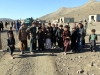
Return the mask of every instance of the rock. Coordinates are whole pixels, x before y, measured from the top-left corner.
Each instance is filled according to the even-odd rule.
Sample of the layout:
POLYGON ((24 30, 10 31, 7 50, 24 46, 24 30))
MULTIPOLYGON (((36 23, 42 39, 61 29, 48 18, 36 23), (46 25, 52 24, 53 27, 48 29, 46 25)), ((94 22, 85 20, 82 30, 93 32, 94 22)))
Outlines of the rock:
POLYGON ((93 62, 92 61, 91 66, 94 66, 93 62))
POLYGON ((66 69, 71 69, 69 67, 66 69))
POLYGON ((84 70, 80 69, 82 70, 78 70, 77 73, 79 73, 79 74, 84 72, 84 70))
POLYGON ((92 56, 97 56, 95 54, 92 56))
POLYGON ((60 58, 57 59, 60 60, 60 58))
POLYGON ((65 74, 68 75, 69 75, 69 73, 65 74))
POLYGON ((91 75, 88 73, 83 73, 86 75, 91 75))
POLYGON ((78 56, 78 58, 81 58, 81 56, 78 56))
POLYGON ((63 69, 60 70, 63 71, 63 69))
POLYGON ((63 64, 64 67, 67 65, 63 64))
POLYGON ((89 57, 87 56, 85 56, 85 59, 89 57))
POLYGON ((79 63, 81 62, 80 60, 79 63))

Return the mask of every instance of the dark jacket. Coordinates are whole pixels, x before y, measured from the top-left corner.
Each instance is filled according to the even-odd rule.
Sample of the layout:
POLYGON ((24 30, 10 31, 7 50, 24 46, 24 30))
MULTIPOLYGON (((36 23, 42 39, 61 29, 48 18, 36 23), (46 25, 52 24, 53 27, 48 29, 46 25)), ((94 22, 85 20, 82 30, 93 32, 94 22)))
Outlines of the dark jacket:
POLYGON ((38 38, 38 42, 42 44, 44 43, 44 32, 43 31, 39 32, 38 30, 37 34, 38 38))
POLYGON ((58 38, 62 38, 63 30, 64 29, 57 29, 55 36, 58 38))
POLYGON ((57 31, 55 27, 53 29, 53 33, 52 34, 53 38, 57 37, 55 36, 56 32, 57 31))
POLYGON ((50 32, 53 33, 53 27, 49 27, 50 32))
POLYGON ((26 30, 28 33, 31 33, 31 38, 37 39, 36 38, 36 27, 31 26, 31 27, 26 30))
POLYGON ((51 39, 52 33, 51 35, 50 29, 49 31, 45 31, 45 39, 47 39, 47 38, 51 39))
POLYGON ((78 31, 71 31, 71 41, 76 41, 77 39, 77 35, 78 37, 77 32, 78 31))
POLYGON ((4 28, 3 23, 0 23, 0 28, 4 28))
POLYGON ((46 31, 46 28, 45 27, 41 27, 44 32, 46 31))
POLYGON ((13 38, 8 38, 7 40, 7 44, 10 48, 10 45, 13 45, 13 47, 11 48, 15 48, 14 44, 15 46, 15 39, 13 38))
POLYGON ((80 41, 84 40, 85 35, 85 31, 84 28, 77 28, 78 41, 80 41))
POLYGON ((61 43, 63 42, 63 36, 62 38, 63 34, 63 29, 57 29, 55 36, 56 36, 58 42, 61 43))

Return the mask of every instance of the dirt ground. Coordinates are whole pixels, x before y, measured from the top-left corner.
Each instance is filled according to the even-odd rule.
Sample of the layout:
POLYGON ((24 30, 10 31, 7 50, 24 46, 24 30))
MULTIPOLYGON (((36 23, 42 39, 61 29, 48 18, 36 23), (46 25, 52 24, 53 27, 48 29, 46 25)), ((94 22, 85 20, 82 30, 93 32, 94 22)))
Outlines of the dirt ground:
MULTIPOLYGON (((52 50, 49 50, 45 52, 37 52, 33 55, 28 52, 30 51, 26 51, 26 53, 22 55, 21 56, 19 48, 20 42, 18 42, 17 36, 14 30, 14 33, 16 41, 16 49, 14 53, 14 58, 12 61, 10 58, 9 52, 7 52, 7 43, 6 45, 7 41, 7 35, 6 31, 4 32, 2 32, 2 37, 3 51, 4 49, 3 53, 1 50, 0 55, 0 75, 60 75, 62 74, 58 71, 57 66, 55 60, 55 58, 58 56, 54 55, 51 55, 51 52, 48 52, 52 50)), ((29 44, 29 41, 28 42, 29 44)))
MULTIPOLYGON (((12 61, 10 58, 9 52, 6 51, 7 47, 6 41, 7 37, 6 32, 3 32, 2 35, 2 41, 4 52, 0 52, 0 75, 100 75, 100 47, 99 49, 100 45, 100 36, 98 36, 99 39, 96 50, 97 50, 97 52, 93 52, 92 54, 89 49, 88 37, 90 36, 86 36, 86 44, 85 48, 84 48, 82 53, 76 53, 68 52, 68 54, 67 55, 63 55, 62 51, 56 50, 54 50, 54 51, 54 55, 51 55, 51 51, 53 51, 53 50, 48 50, 44 52, 37 52, 33 55, 28 52, 30 51, 26 51, 26 53, 22 55, 20 54, 19 47, 20 43, 18 41, 16 33, 14 31, 16 42, 16 49, 14 53, 14 58, 12 61), (78 74, 77 71, 82 71, 82 73, 78 74)), ((92 29, 88 29, 88 33, 90 30, 92 29)), ((100 32, 96 33, 99 34, 99 33, 100 32)))

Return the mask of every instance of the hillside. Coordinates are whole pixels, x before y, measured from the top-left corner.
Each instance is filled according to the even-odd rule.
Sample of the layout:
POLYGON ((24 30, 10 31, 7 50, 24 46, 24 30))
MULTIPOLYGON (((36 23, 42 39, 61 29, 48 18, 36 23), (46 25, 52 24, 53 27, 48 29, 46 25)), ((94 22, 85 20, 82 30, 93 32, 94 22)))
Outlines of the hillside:
POLYGON ((60 8, 55 12, 48 14, 40 18, 40 19, 44 19, 44 20, 54 17, 63 16, 61 15, 67 14, 72 11, 78 8, 69 8, 63 7, 61 8, 60 8), (62 11, 63 11, 63 12, 62 13, 62 11))
POLYGON ((66 7, 62 8, 61 8, 55 12, 51 13, 40 18, 41 19, 48 20, 55 19, 60 17, 64 17, 62 16, 67 17, 74 17, 75 19, 75 21, 79 21, 83 19, 88 19, 88 15, 91 14, 99 14, 100 13, 100 9, 99 5, 100 7, 100 2, 96 1, 89 1, 89 2, 79 7, 75 8, 64 8, 66 7))
POLYGON ((7 18, 6 18, 0 18, 0 21, 6 21, 9 22, 14 20, 7 18))

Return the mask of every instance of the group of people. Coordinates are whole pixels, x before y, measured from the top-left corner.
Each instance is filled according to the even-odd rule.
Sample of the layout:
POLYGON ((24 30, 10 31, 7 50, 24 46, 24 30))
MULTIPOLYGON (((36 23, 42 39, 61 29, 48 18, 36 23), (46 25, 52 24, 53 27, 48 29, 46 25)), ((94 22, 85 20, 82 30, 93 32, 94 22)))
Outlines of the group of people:
MULTIPOLYGON (((15 24, 15 28, 18 27, 17 34, 18 32, 18 39, 20 42, 20 48, 21 54, 24 54, 26 50, 27 52, 28 47, 27 42, 28 38, 30 41, 30 46, 29 50, 31 54, 34 54, 34 50, 35 52, 37 48, 37 42, 38 44, 38 51, 43 51, 47 49, 58 49, 63 50, 65 55, 66 55, 69 49, 69 45, 71 45, 71 46, 70 50, 75 53, 78 52, 82 52, 82 49, 85 44, 86 28, 88 27, 84 24, 86 24, 86 22, 82 23, 82 22, 77 24, 77 26, 75 22, 71 30, 70 25, 64 25, 66 26, 60 25, 58 27, 58 24, 54 24, 48 23, 48 24, 46 27, 45 24, 39 24, 37 27, 35 22, 32 22, 32 26, 28 28, 27 27, 25 23, 24 23, 20 26, 19 22, 16 22, 15 24)), ((8 37, 7 41, 7 45, 11 56, 11 59, 13 59, 13 54, 15 47, 15 41, 14 34, 12 28, 14 26, 11 26, 7 33, 8 37)), ((95 31, 97 30, 93 29, 92 28, 91 33, 89 37, 90 46, 90 50, 91 52, 95 52, 96 51, 95 47, 96 47, 97 34, 96 36, 95 31)), ((53 50, 52 53, 53 55, 53 50)), ((1 38, 0 40, 1 42, 1 38)))
MULTIPOLYGON (((44 26, 46 25, 44 24, 41 25, 41 24, 37 27, 36 28, 36 24, 37 23, 33 22, 31 27, 27 28, 25 24, 23 23, 21 27, 19 28, 18 33, 18 38, 20 42, 20 48, 21 54, 24 54, 27 49, 28 49, 27 40, 28 38, 30 41, 30 50, 29 50, 31 54, 34 54, 34 52, 37 48, 36 48, 38 42, 38 45, 38 51, 44 51, 46 49, 56 49, 56 48, 64 51, 65 56, 66 55, 68 51, 69 47, 70 44, 71 46, 71 51, 74 52, 82 52, 82 48, 84 44, 85 45, 86 28, 82 23, 78 23, 78 25, 74 24, 74 26, 73 26, 71 31, 70 32, 70 27, 69 25, 65 25, 63 28, 63 25, 54 24, 48 23, 48 26, 44 26), (38 41, 37 43, 37 39, 38 41)), ((12 60, 13 58, 13 54, 15 47, 15 42, 14 35, 12 29, 12 27, 10 27, 10 29, 7 33, 8 37, 7 42, 8 42, 7 46, 8 45, 11 57, 12 60)), ((97 36, 95 33, 95 29, 92 29, 91 31, 91 35, 89 36, 90 48, 91 52, 95 52, 95 48, 96 44, 97 36)))
POLYGON ((0 25, 0 31, 3 31, 4 28, 3 23, 1 20, 0 25))
POLYGON ((5 22, 4 24, 2 21, 0 22, 0 31, 3 31, 4 30, 4 27, 7 28, 10 25, 12 27, 16 29, 16 33, 17 33, 21 25, 21 21, 18 21, 18 20, 17 21, 12 21, 12 22, 5 22), (5 26, 4 26, 5 25, 5 26))

